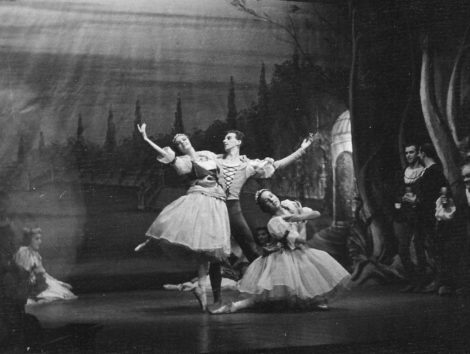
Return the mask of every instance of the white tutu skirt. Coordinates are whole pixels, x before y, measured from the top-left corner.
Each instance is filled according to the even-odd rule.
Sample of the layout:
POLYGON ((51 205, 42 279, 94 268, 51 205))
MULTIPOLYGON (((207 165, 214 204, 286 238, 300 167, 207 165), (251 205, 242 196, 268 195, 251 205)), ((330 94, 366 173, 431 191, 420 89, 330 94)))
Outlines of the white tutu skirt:
POLYGON ((40 303, 49 302, 60 300, 72 300, 77 299, 77 296, 71 291, 72 287, 71 285, 64 282, 58 280, 46 273, 45 278, 47 289, 42 292, 35 297, 35 299, 28 299, 28 304, 40 303))
POLYGON ((347 284, 350 278, 350 274, 332 257, 326 252, 315 249, 301 247, 294 250, 282 250, 271 254, 265 257, 259 257, 249 266, 239 285, 239 290, 244 293, 255 295, 257 301, 264 302, 281 300, 295 303, 305 301, 315 300, 319 298, 330 298, 340 288, 347 288, 347 284))
POLYGON ((198 255, 211 260, 223 260, 230 255, 230 231, 229 218, 226 206, 223 200, 200 193, 189 193, 174 201, 164 208, 147 231, 146 236, 161 240, 167 240, 171 245, 184 247, 199 254, 198 255))

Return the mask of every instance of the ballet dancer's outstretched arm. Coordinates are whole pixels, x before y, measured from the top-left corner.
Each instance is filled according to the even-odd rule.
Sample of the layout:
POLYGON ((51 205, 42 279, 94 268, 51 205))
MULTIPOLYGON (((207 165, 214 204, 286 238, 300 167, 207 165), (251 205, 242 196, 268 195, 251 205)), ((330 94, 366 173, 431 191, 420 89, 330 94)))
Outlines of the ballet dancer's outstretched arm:
POLYGON ((156 150, 159 155, 163 155, 164 156, 167 154, 165 150, 152 141, 147 135, 146 130, 146 123, 142 123, 141 125, 137 125, 138 130, 141 134, 144 140, 155 150, 156 150))
POLYGON ((314 140, 314 136, 311 132, 307 138, 303 140, 299 149, 287 156, 282 159, 275 161, 274 162, 274 166, 276 169, 281 169, 286 167, 298 159, 302 156, 303 156, 307 149, 312 143, 314 140))

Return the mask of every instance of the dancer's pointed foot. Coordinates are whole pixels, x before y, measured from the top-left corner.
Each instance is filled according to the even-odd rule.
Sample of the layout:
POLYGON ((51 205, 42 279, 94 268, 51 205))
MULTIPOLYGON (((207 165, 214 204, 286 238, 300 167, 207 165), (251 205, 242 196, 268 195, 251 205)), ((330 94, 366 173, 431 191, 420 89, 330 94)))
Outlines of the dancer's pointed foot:
POLYGON ((207 298, 206 291, 199 286, 197 286, 193 291, 193 293, 198 301, 202 311, 205 312, 207 309, 207 298))
POLYGON ((137 246, 135 247, 134 251, 137 252, 141 251, 150 241, 150 239, 145 240, 147 241, 141 243, 137 246))
POLYGON ((212 311, 219 308, 223 306, 223 304, 221 300, 217 300, 219 301, 214 301, 214 303, 210 305, 209 304, 207 308, 209 312, 213 312, 212 311))
POLYGON ((327 311, 329 310, 328 301, 326 298, 322 297, 318 299, 317 300, 315 304, 314 310, 319 311, 327 311))
POLYGON ((231 304, 227 304, 219 307, 215 307, 211 309, 209 309, 209 312, 212 314, 224 314, 233 313, 231 304))
POLYGON ((316 305, 316 310, 319 311, 329 311, 330 309, 328 305, 329 304, 324 303, 316 305))
POLYGON ((163 287, 166 290, 171 290, 182 291, 183 287, 183 284, 164 284, 163 287))

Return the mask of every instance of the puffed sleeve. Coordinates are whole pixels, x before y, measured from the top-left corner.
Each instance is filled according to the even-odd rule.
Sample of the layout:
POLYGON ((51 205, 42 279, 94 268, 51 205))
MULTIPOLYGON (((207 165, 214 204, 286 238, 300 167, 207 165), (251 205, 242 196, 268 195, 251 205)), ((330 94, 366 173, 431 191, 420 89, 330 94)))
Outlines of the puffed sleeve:
POLYGON ((19 249, 14 256, 15 263, 19 266, 27 271, 31 271, 31 269, 35 266, 37 266, 37 260, 29 249, 28 247, 20 247, 19 249))
POLYGON ((251 160, 247 160, 248 166, 247 172, 249 177, 262 178, 269 178, 273 176, 276 170, 274 163, 274 159, 270 158, 266 158, 262 160, 258 159, 251 160))
POLYGON ((302 214, 306 213, 310 213, 314 211, 314 210, 308 207, 301 207, 302 214))
POLYGON ((183 175, 188 174, 192 171, 192 166, 191 159, 186 155, 182 155, 184 156, 180 156, 176 157, 175 161, 173 164, 174 169, 175 169, 177 174, 179 175, 183 175))
POLYGON ((295 242, 300 236, 298 232, 287 222, 282 219, 282 217, 273 217, 268 223, 267 227, 270 234, 277 240, 281 240, 285 237, 287 241, 288 248, 295 249, 295 242))
POLYGON ((269 233, 276 239, 278 240, 282 239, 287 231, 289 230, 288 225, 282 218, 278 217, 274 217, 269 220, 269 221, 267 225, 269 233))
POLYGON ((178 175, 182 175, 190 173, 192 168, 192 165, 189 157, 185 155, 181 156, 176 156, 175 152, 169 147, 164 147, 165 154, 157 157, 158 161, 164 164, 172 164, 178 175))

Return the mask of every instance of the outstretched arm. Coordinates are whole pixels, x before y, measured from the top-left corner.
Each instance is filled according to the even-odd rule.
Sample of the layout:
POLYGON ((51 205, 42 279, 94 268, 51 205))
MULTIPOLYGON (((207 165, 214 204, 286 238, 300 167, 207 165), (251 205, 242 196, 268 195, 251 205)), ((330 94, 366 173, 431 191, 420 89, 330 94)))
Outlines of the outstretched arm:
POLYGON ((139 126, 138 124, 137 127, 143 138, 153 149, 157 151, 159 155, 163 155, 164 156, 167 154, 164 149, 163 149, 152 141, 150 138, 148 138, 146 131, 146 124, 144 123, 139 126))
POLYGON ((310 133, 308 137, 309 138, 304 139, 299 149, 298 149, 294 152, 286 157, 280 160, 275 161, 273 166, 277 169, 283 168, 289 165, 302 156, 305 152, 307 148, 311 145, 313 141, 313 137, 314 137, 312 133, 310 133))

